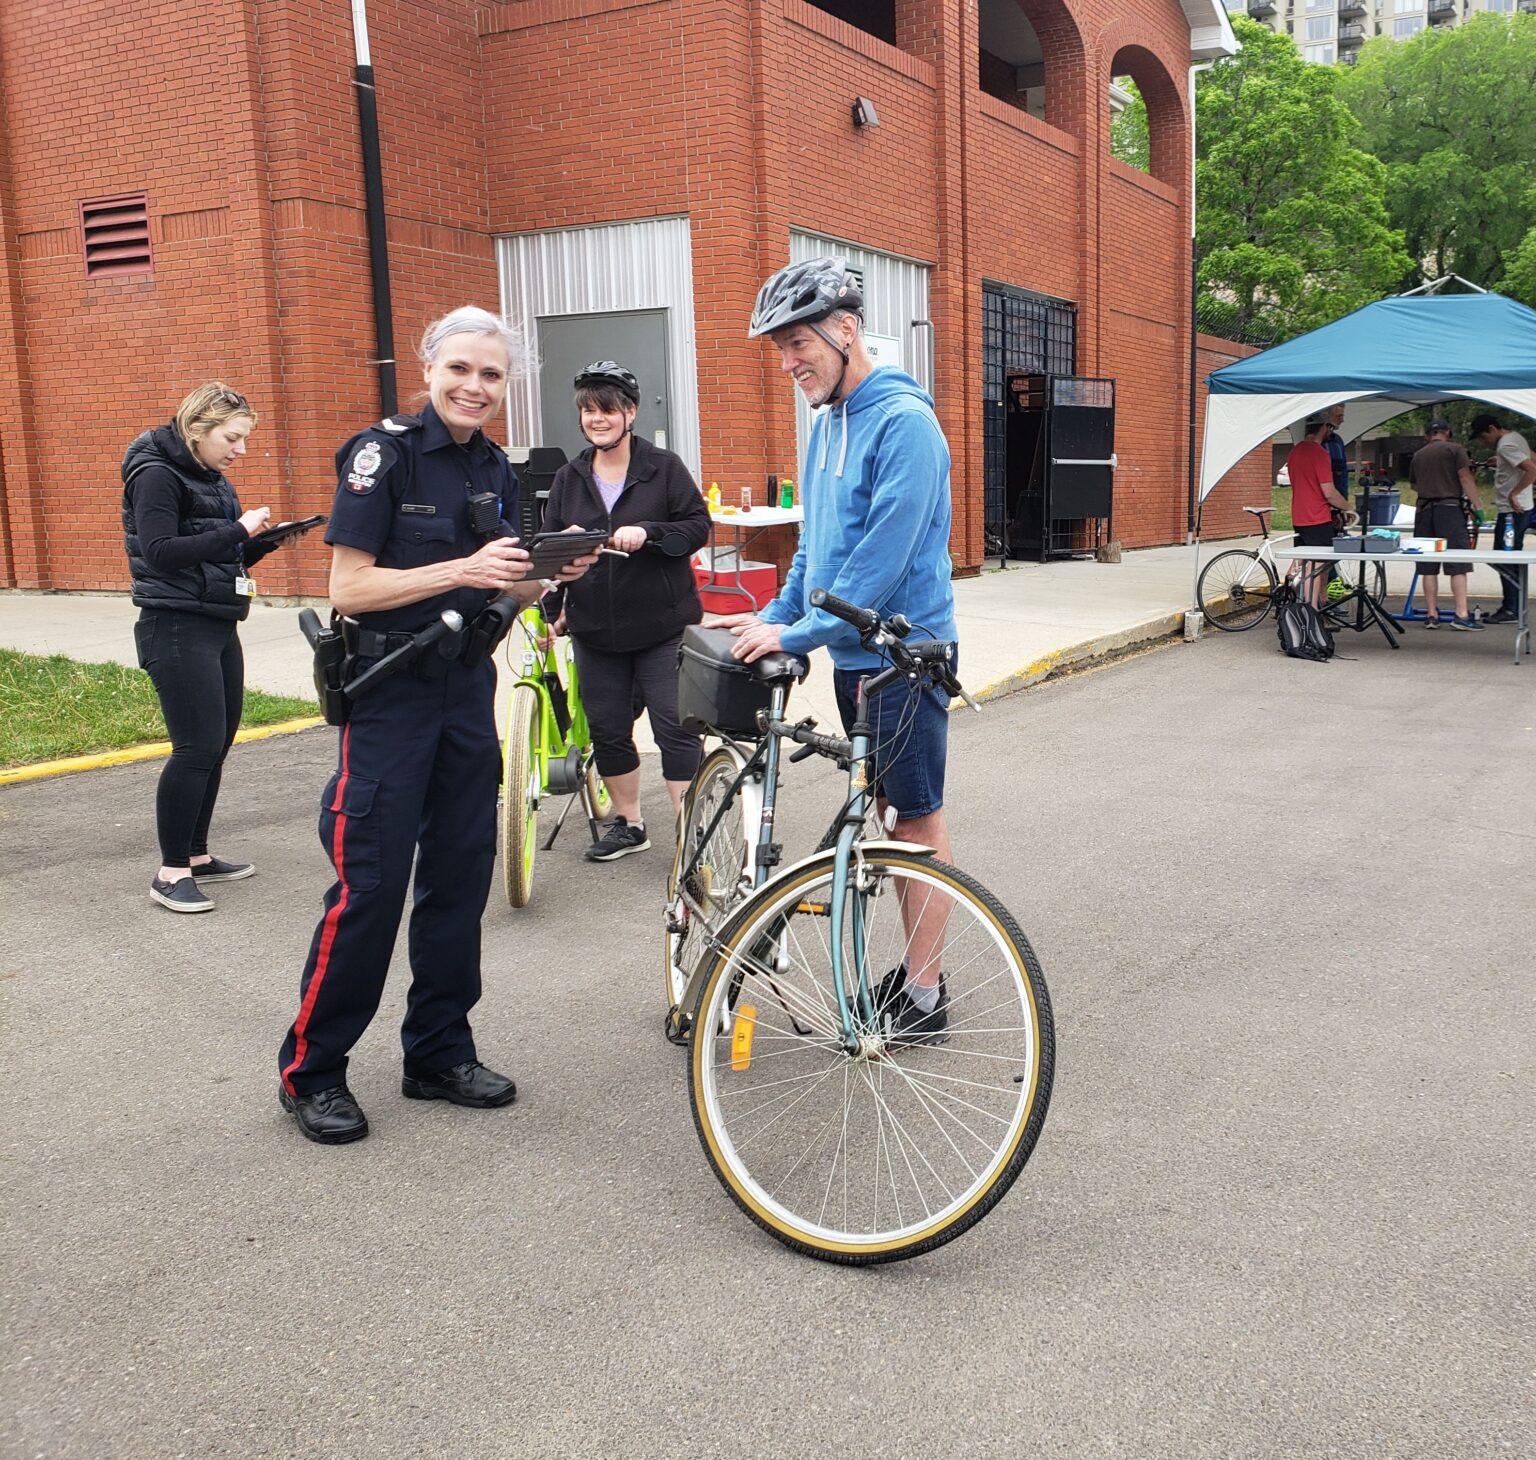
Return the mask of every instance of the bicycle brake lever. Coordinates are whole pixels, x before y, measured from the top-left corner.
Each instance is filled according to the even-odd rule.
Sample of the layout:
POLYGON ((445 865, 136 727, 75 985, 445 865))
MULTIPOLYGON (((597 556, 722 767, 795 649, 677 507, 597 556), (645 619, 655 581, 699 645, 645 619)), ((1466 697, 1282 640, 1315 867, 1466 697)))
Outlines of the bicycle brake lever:
POLYGON ((805 745, 788 756, 789 763, 799 763, 817 754, 815 746, 805 745))

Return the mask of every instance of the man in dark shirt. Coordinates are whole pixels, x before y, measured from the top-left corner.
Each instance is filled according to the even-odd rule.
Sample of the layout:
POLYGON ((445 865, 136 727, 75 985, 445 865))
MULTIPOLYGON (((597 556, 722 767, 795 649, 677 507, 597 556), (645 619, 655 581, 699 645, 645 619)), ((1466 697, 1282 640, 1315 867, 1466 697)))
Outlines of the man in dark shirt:
POLYGON ((1349 468, 1345 442, 1342 436, 1342 425, 1346 407, 1342 404, 1336 404, 1328 409, 1326 415, 1331 427, 1324 437, 1323 444, 1330 457, 1334 487, 1338 494, 1347 504, 1349 500, 1349 468))
MULTIPOLYGON (((1431 421, 1426 429, 1427 442, 1410 461, 1409 476, 1418 496, 1414 530, 1416 537, 1444 539, 1448 549, 1472 548, 1463 498, 1477 511, 1482 509, 1466 448, 1450 441, 1450 426, 1442 421, 1431 421)), ((1469 615, 1467 581, 1470 564, 1450 563, 1443 565, 1450 578, 1455 614, 1450 626, 1459 630, 1470 630, 1481 626, 1469 615)), ((1418 566, 1425 597, 1426 629, 1439 628, 1438 583, 1441 564, 1427 563, 1418 566)))

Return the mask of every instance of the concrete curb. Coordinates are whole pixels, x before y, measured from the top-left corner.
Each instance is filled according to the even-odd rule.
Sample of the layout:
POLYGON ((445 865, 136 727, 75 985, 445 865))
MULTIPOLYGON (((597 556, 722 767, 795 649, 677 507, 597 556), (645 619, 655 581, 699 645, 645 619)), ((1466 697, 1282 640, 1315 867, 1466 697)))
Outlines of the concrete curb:
MULTIPOLYGON (((169 756, 172 748, 170 742, 155 742, 93 755, 67 758, 0 771, 0 786, 16 784, 39 779, 169 756)), ((235 739, 236 744, 292 733, 326 723, 321 716, 301 718, 237 732, 235 739)))
POLYGON ((973 695, 980 702, 999 699, 1085 664, 1145 644, 1182 635, 1186 613, 1179 611, 1051 652, 1021 669, 989 682, 973 695))

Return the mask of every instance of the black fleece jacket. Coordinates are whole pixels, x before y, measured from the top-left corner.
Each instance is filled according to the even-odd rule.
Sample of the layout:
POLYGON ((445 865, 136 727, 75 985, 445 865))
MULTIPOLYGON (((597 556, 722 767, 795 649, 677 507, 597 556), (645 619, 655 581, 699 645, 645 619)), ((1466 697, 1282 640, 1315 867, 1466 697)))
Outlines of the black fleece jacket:
POLYGON ((558 531, 570 526, 609 531, 626 526, 640 526, 647 534, 647 545, 627 559, 603 555, 584 577, 564 589, 564 609, 569 632, 594 648, 614 652, 640 650, 661 643, 702 619, 703 613, 692 569, 691 557, 708 541, 711 527, 707 506, 686 465, 677 456, 642 437, 632 435, 630 464, 625 487, 610 513, 605 510, 592 474, 593 447, 562 467, 553 480, 543 520, 543 531, 558 531))

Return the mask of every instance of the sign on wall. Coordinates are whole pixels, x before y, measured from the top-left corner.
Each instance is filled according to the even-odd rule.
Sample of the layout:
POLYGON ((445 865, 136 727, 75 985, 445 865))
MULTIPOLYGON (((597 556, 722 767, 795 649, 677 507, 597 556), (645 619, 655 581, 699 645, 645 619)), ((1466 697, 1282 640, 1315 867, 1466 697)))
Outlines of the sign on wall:
POLYGON ((863 336, 866 347, 876 366, 892 366, 898 369, 905 369, 905 363, 901 340, 897 337, 870 333, 866 331, 863 336))

